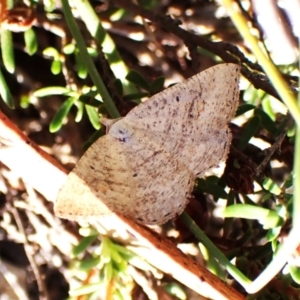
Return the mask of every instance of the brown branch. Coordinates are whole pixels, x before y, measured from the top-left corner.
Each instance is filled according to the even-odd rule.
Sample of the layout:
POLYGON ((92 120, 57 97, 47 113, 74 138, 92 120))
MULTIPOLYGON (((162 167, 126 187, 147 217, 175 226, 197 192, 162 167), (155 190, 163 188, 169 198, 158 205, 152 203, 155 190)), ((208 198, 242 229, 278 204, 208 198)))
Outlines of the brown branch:
POLYGON ((24 228, 18 211, 15 207, 11 207, 10 210, 12 214, 13 215, 18 228, 24 239, 24 249, 27 257, 29 261, 33 272, 37 282, 38 289, 40 294, 39 297, 40 300, 48 300, 51 298, 50 297, 38 266, 33 256, 33 252, 32 247, 29 242, 24 228))
MULTIPOLYGON (((105 228, 106 232, 110 232, 111 236, 115 235, 122 236, 117 233, 123 232, 124 228, 141 241, 145 247, 141 248, 135 248, 135 252, 143 251, 144 257, 152 264, 164 272, 173 276, 178 280, 200 294, 213 299, 225 299, 240 300, 246 298, 236 291, 191 258, 183 253, 173 244, 165 238, 160 236, 147 227, 138 224, 120 215, 115 215, 113 221, 110 217, 101 219, 101 226, 105 228)), ((35 144, 27 137, 0 111, 0 161, 16 173, 25 181, 41 193, 47 199, 54 202, 59 190, 66 179, 66 172, 62 166, 54 159, 35 144)))
POLYGON ((32 141, 27 137, 0 111, 0 160, 8 167, 15 172, 25 181, 31 184, 31 186, 46 197, 45 198, 51 201, 55 201, 58 192, 65 179, 67 173, 65 169, 52 157, 40 148, 32 141), (43 177, 39 175, 43 173, 43 177))
POLYGON ((267 93, 279 99, 280 99, 275 89, 266 78, 265 76, 260 76, 256 73, 251 72, 246 66, 246 65, 254 70, 262 71, 260 66, 249 61, 241 51, 234 45, 222 42, 213 42, 201 36, 196 35, 181 28, 178 26, 181 24, 179 20, 175 20, 168 16, 161 16, 134 4, 128 0, 114 0, 113 2, 115 6, 124 8, 128 10, 149 20, 157 26, 164 29, 182 39, 187 46, 191 47, 192 43, 195 46, 201 47, 213 53, 223 59, 223 61, 231 63, 243 64, 241 72, 254 86, 255 88, 264 90, 267 93))
POLYGON ((269 148, 265 150, 266 154, 265 158, 263 160, 257 168, 256 171, 256 176, 259 177, 264 170, 267 165, 270 161, 273 155, 276 151, 280 150, 282 142, 286 136, 287 131, 289 130, 294 122, 293 117, 292 119, 291 115, 288 115, 287 118, 284 128, 283 128, 281 133, 277 136, 275 141, 270 148, 269 148))

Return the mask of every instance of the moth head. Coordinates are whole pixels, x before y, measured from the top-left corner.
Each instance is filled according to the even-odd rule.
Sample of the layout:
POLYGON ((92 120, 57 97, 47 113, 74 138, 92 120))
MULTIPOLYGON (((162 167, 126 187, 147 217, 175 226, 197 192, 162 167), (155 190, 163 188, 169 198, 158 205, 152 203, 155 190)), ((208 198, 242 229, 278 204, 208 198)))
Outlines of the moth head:
POLYGON ((133 130, 131 126, 128 126, 126 122, 124 122, 124 119, 121 119, 113 124, 109 129, 108 134, 113 137, 121 141, 122 142, 126 142, 133 134, 133 130))

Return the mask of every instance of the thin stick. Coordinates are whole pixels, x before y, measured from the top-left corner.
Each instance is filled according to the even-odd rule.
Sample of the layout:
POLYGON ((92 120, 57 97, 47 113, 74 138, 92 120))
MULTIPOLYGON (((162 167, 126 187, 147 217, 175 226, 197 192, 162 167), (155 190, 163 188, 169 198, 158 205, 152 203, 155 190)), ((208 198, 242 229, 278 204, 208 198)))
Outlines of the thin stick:
POLYGON ((39 269, 36 263, 32 254, 32 248, 28 241, 21 219, 18 210, 14 207, 10 207, 10 210, 13 215, 16 222, 18 228, 24 239, 24 249, 26 253, 26 255, 29 261, 36 279, 37 280, 37 284, 40 296, 38 297, 42 300, 46 300, 50 299, 50 297, 39 269))

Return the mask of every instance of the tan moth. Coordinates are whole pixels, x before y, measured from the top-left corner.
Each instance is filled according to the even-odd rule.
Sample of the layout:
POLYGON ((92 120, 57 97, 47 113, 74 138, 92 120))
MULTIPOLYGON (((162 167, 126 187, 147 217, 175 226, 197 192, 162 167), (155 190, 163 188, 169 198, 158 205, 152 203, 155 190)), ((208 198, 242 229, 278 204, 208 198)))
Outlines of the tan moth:
POLYGON ((109 129, 108 133, 96 141, 84 154, 68 177, 59 193, 55 206, 55 214, 60 217, 75 220, 88 220, 101 217, 113 212, 121 214, 143 224, 161 224, 173 218, 184 210, 193 187, 196 177, 202 177, 206 172, 226 159, 231 141, 231 134, 228 127, 229 121, 234 117, 239 101, 238 92, 238 83, 240 67, 234 64, 219 64, 196 75, 155 95, 133 109, 123 118, 116 121, 109 129))

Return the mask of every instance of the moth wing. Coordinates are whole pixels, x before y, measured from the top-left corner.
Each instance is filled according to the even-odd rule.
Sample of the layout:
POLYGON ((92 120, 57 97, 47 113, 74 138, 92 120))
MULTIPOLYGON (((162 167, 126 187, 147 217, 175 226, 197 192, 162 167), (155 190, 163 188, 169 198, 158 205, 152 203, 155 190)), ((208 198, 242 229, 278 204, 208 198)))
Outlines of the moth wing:
MULTIPOLYGON (((182 212, 187 202, 187 198, 192 189, 194 182, 194 177, 188 169, 177 161, 167 152, 141 132, 137 131, 124 140, 124 136, 113 136, 109 134, 97 140, 81 158, 74 169, 69 175, 66 182, 60 191, 55 206, 55 212, 58 217, 76 220, 88 220, 105 216, 113 212, 122 214, 144 224, 152 224, 163 223, 182 212)), ((133 132, 126 123, 121 121, 113 125, 115 131, 124 133, 133 132)))
POLYGON ((91 217, 100 217, 113 213, 107 204, 111 198, 116 198, 116 195, 122 194, 124 201, 128 201, 129 187, 123 172, 126 168, 126 163, 123 155, 118 155, 121 150, 117 147, 115 142, 109 136, 105 135, 97 140, 85 153, 78 162, 75 167, 68 176, 66 181, 58 194, 57 200, 54 207, 55 213, 59 217, 76 220, 90 220, 91 217))
POLYGON ((218 163, 226 158, 231 140, 231 134, 228 128, 228 123, 233 117, 236 111, 239 100, 238 80, 240 71, 240 66, 233 64, 220 64, 204 71, 190 78, 155 95, 143 103, 133 109, 125 118, 128 123, 137 130, 144 131, 144 133, 156 140, 165 150, 173 154, 174 158, 179 160, 183 164, 196 176, 200 177, 209 169, 218 165, 218 163))
POLYGON ((128 181, 131 185, 131 201, 126 203, 127 205, 123 211, 115 208, 119 212, 134 219, 143 224, 161 224, 181 213, 186 205, 194 184, 195 177, 189 169, 173 156, 173 154, 166 150, 160 142, 161 138, 159 131, 156 136, 145 134, 144 130, 139 130, 139 128, 131 127, 131 123, 128 124, 125 118, 113 125, 108 135, 122 143, 122 153, 127 161, 127 170, 126 170, 128 181))

